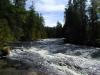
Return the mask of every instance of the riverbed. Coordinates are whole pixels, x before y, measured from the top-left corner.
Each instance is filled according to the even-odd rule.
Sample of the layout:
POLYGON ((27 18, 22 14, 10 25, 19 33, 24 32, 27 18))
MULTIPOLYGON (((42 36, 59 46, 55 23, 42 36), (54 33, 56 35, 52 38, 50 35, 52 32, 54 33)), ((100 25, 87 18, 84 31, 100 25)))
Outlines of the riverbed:
POLYGON ((19 67, 18 65, 17 68, 23 67, 20 69, 24 70, 22 69, 31 69, 31 71, 34 70, 42 73, 49 75, 100 75, 100 57, 99 52, 100 54, 100 48, 92 47, 83 46, 79 45, 69 44, 70 43, 65 44, 63 41, 63 39, 44 39, 40 40, 34 42, 30 42, 28 45, 27 43, 19 46, 12 50, 8 56, 7 55, 7 59, 11 61, 11 62, 15 62, 13 64, 19 63, 19 67), (26 46, 27 44, 27 48, 26 46))

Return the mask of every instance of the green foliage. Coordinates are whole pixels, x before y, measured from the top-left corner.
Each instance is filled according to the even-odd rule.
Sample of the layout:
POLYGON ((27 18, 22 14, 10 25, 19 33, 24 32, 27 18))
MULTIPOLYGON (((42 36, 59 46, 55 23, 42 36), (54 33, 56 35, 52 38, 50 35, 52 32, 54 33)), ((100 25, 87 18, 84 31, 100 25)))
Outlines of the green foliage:
POLYGON ((68 42, 80 44, 89 44, 93 45, 97 44, 97 39, 99 39, 100 37, 99 38, 100 34, 100 29, 99 31, 100 27, 100 22, 98 22, 98 18, 97 14, 99 14, 99 10, 98 10, 100 7, 100 1, 96 0, 91 0, 91 4, 88 9, 87 11, 86 1, 88 0, 69 0, 69 3, 67 8, 65 8, 65 23, 63 29, 63 36, 66 38, 66 42, 68 42))
POLYGON ((56 37, 58 38, 62 38, 62 25, 58 20, 56 28, 56 37))
POLYGON ((25 6, 25 4, 26 0, 13 0, 15 6, 19 8, 24 8, 25 6))
POLYGON ((7 42, 12 41, 19 41, 17 40, 23 41, 38 40, 36 39, 44 38, 46 37, 46 33, 44 29, 44 20, 42 16, 43 15, 41 15, 37 12, 35 10, 33 6, 29 9, 31 10, 26 10, 25 8, 25 4, 26 0, 13 0, 14 3, 11 3, 10 0, 0 0, 0 46, 7 42))
POLYGON ((26 20, 24 26, 23 25, 24 36, 26 40, 34 40, 44 38, 46 34, 44 28, 44 20, 42 16, 38 13, 35 11, 33 6, 31 6, 30 10, 28 12, 26 20), (43 33, 44 33, 44 34, 43 35, 43 33))
POLYGON ((11 34, 10 28, 8 26, 6 22, 7 21, 0 20, 3 22, 0 22, 0 41, 10 41, 14 39, 12 35, 11 34))
POLYGON ((56 28, 54 27, 45 27, 45 30, 48 38, 56 38, 56 28))
POLYGON ((70 2, 70 0, 69 1, 69 5, 68 3, 69 7, 65 9, 65 24, 63 29, 65 29, 62 31, 66 33, 64 33, 64 37, 66 37, 67 38, 69 42, 73 42, 80 43, 85 40, 85 35, 86 37, 85 32, 85 28, 86 20, 85 5, 85 1, 87 0, 75 0, 72 2, 70 2))
POLYGON ((56 27, 45 27, 46 34, 48 38, 62 38, 63 36, 62 29, 62 25, 58 20, 57 25, 56 27))

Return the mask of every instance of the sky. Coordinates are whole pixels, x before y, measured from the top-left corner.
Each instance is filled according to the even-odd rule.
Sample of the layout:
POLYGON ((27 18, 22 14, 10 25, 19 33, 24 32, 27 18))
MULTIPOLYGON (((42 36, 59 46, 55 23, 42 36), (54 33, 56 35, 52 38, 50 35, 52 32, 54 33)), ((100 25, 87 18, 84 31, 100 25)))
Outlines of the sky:
MULTIPOLYGON (((67 3, 68 0, 33 0, 34 1, 36 2, 34 2, 35 6, 35 10, 42 14, 42 15, 44 18, 45 22, 45 26, 53 27, 56 26, 57 22, 58 21, 62 23, 63 25, 64 21, 64 13, 65 7, 67 3)), ((31 3, 32 4, 32 0, 29 0, 28 0, 26 6, 27 10, 29 6, 30 8, 31 3)))

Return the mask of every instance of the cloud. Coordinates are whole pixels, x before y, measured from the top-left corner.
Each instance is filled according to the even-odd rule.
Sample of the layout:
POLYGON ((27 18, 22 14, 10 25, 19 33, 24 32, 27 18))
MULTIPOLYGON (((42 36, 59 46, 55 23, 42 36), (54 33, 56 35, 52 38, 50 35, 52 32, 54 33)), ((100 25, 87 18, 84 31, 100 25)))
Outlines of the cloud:
MULTIPOLYGON (((63 23, 64 15, 65 6, 66 6, 68 0, 37 0, 35 3, 35 7, 36 11, 37 11, 42 14, 45 20, 45 24, 46 26, 50 26, 51 27, 56 26, 57 21, 61 21, 59 22, 63 23)), ((29 6, 30 4, 31 6, 32 2, 31 4, 32 0, 28 0, 27 5, 27 9, 29 6)))
POLYGON ((63 13, 59 12, 55 13, 46 13, 43 15, 45 20, 46 26, 50 26, 51 27, 56 26, 57 21, 60 21, 63 25, 63 15, 64 17, 63 13))
POLYGON ((58 2, 61 0, 40 0, 40 2, 36 3, 36 10, 40 11, 41 13, 41 11, 46 12, 55 12, 60 11, 60 12, 64 11, 65 5, 65 4, 61 2, 62 3, 58 2))
POLYGON ((39 5, 40 7, 35 9, 37 9, 37 10, 41 12, 41 11, 46 12, 55 12, 60 11, 64 11, 64 6, 62 5, 39 5))

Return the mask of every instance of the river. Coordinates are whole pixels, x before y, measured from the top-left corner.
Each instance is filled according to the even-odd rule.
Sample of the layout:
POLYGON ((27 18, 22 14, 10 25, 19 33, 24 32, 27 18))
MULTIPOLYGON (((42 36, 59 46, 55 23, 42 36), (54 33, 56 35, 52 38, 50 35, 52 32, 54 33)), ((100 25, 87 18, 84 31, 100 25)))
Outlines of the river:
POLYGON ((27 68, 31 70, 31 71, 34 70, 42 73, 41 74, 42 75, 43 72, 44 73, 48 75, 100 75, 100 48, 92 47, 82 46, 71 44, 64 44, 63 39, 41 39, 43 40, 39 40, 34 42, 30 42, 26 48, 24 43, 24 45, 20 45, 20 48, 19 46, 12 50, 10 53, 7 57, 7 59, 11 61, 11 62, 15 62, 13 64, 18 64, 20 65, 16 67, 20 67, 19 68, 21 67, 22 70, 27 69, 27 68))

